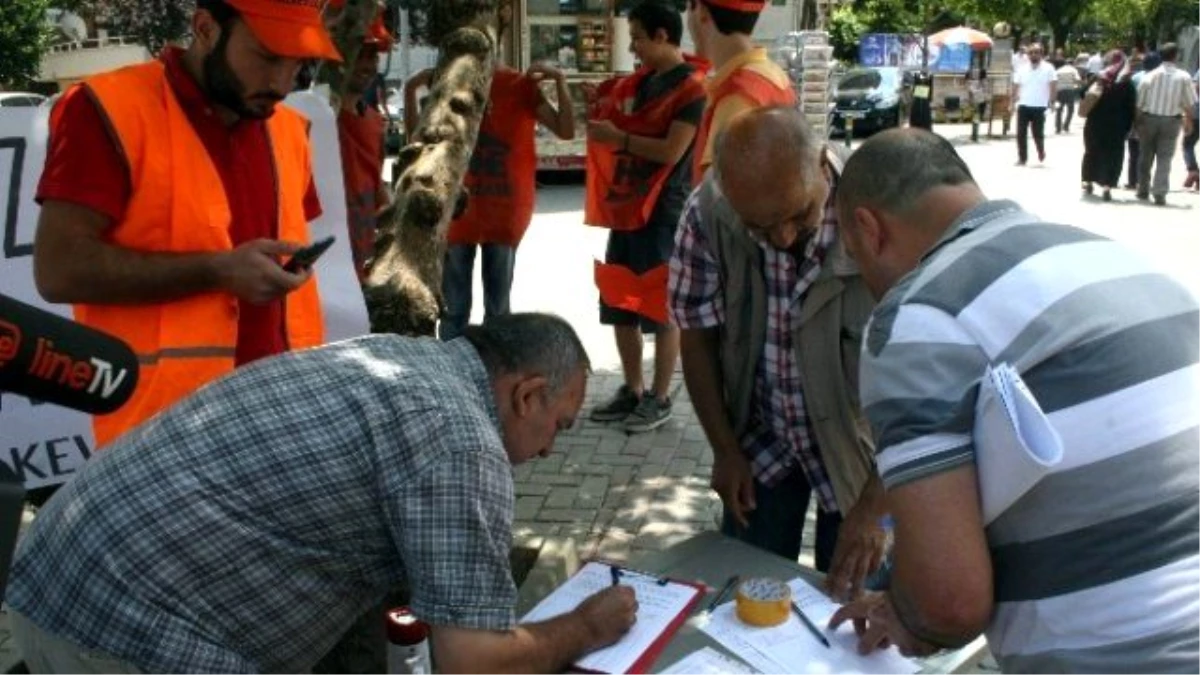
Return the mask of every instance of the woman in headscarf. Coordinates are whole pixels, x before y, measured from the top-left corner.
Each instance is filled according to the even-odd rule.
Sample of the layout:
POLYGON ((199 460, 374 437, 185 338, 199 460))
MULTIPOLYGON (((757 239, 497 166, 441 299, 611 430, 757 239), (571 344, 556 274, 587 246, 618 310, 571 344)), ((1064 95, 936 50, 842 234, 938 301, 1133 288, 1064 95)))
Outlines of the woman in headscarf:
POLYGON ((1125 140, 1133 124, 1136 108, 1136 90, 1131 81, 1132 71, 1126 66, 1124 53, 1114 49, 1106 59, 1108 66, 1101 74, 1095 84, 1101 88, 1101 95, 1088 113, 1084 130, 1085 153, 1082 164, 1082 187, 1085 193, 1092 195, 1095 183, 1101 187, 1104 201, 1111 201, 1111 189, 1117 185, 1122 169, 1125 140))

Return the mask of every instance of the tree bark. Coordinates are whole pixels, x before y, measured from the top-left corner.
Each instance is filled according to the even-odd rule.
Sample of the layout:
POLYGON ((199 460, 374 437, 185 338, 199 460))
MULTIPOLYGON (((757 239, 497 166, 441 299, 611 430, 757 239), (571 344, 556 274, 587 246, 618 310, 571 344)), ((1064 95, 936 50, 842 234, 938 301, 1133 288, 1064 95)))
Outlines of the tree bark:
POLYGON ((461 187, 487 103, 492 75, 494 40, 474 21, 473 25, 455 29, 440 40, 440 54, 429 97, 416 130, 399 157, 401 174, 391 210, 379 227, 375 253, 364 289, 373 332, 433 336, 442 304, 441 282, 446 232, 460 196, 461 187))

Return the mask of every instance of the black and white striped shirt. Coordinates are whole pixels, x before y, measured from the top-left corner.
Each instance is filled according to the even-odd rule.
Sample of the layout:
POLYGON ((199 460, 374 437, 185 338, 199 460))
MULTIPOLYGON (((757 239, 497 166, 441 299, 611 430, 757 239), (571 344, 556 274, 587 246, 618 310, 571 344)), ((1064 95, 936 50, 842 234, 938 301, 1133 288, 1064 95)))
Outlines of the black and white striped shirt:
MULTIPOLYGON (((975 462, 975 411, 980 379, 989 365, 1007 363, 1017 369, 1063 441, 1063 460, 985 527, 993 567, 996 610, 986 635, 1005 672, 1196 672, 1200 626, 1200 479, 1200 309, 1187 289, 1121 245, 1080 229, 1042 222, 1010 201, 987 202, 964 214, 914 271, 889 291, 874 311, 866 333, 860 381, 862 402, 877 442, 879 472, 889 489, 975 462)), ((979 482, 1012 480, 1002 473, 978 476, 979 482)))
POLYGON ((1144 113, 1157 116, 1175 117, 1187 114, 1196 102, 1196 95, 1191 79, 1186 72, 1178 68, 1173 63, 1167 62, 1145 75, 1138 87, 1138 109, 1144 113))

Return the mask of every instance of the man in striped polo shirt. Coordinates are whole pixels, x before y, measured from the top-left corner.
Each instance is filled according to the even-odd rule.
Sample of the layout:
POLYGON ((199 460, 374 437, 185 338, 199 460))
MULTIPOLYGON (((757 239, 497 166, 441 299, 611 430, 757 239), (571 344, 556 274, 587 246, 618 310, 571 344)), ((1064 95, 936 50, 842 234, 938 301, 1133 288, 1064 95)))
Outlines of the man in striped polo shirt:
POLYGON ((1169 186, 1170 168, 1181 133, 1188 134, 1196 121, 1191 118, 1196 96, 1190 76, 1174 64, 1179 51, 1174 43, 1168 43, 1160 49, 1162 64, 1147 73, 1138 84, 1136 129, 1140 140, 1141 148, 1138 165, 1137 199, 1145 201, 1152 195, 1156 204, 1164 206, 1169 186), (1151 167, 1156 165, 1151 185, 1151 167))
POLYGON ((860 394, 876 440, 878 466, 895 523, 894 571, 890 590, 841 608, 832 623, 854 620, 866 650, 891 642, 910 655, 963 645, 985 630, 991 647, 1006 672, 1196 672, 1200 663, 1200 385, 1200 311, 1190 292, 1119 244, 1080 229, 1042 222, 1012 202, 987 200, 948 141, 911 128, 886 132, 865 143, 847 162, 837 195, 842 240, 880 302, 865 333, 860 394), (1017 369, 1063 442, 1063 459, 986 525, 981 518, 979 485, 1007 479, 1006 475, 977 475, 975 410, 981 377, 988 366, 1004 363, 1017 369))

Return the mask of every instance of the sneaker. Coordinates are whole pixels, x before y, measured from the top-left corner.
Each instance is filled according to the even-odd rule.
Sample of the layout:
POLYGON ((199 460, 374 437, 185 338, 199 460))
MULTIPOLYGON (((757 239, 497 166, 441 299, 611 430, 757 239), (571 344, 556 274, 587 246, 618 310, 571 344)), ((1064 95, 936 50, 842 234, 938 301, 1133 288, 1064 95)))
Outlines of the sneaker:
POLYGON ((626 385, 622 385, 614 395, 606 402, 593 408, 590 414, 590 419, 596 422, 616 422, 624 420, 638 408, 641 398, 626 385))
POLYGON ((651 431, 666 423, 672 417, 672 403, 669 397, 664 401, 660 401, 652 392, 645 392, 635 410, 625 419, 624 426, 626 431, 630 433, 639 433, 651 431))

